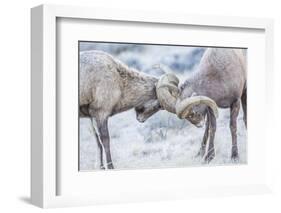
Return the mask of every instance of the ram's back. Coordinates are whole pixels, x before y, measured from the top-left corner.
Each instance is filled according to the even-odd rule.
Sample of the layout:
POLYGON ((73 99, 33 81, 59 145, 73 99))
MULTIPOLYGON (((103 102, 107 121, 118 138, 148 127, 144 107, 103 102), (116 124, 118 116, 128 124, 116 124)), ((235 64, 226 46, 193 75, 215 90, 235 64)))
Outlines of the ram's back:
POLYGON ((199 95, 203 95, 211 98, 216 101, 219 107, 226 108, 230 107, 231 103, 236 99, 241 97, 246 80, 246 56, 242 49, 214 48, 207 49, 202 58, 198 69, 192 78, 187 80, 187 81, 184 85, 184 89, 188 92, 186 92, 185 96, 189 96, 188 91, 191 91, 195 92, 199 95), (188 87, 193 87, 189 89, 188 87))
POLYGON ((109 55, 103 52, 99 51, 86 51, 81 53, 80 54, 80 58, 79 87, 80 91, 79 98, 80 106, 85 105, 91 105, 92 109, 109 108, 108 111, 115 105, 119 98, 120 94, 120 75, 118 74, 115 60, 109 55))

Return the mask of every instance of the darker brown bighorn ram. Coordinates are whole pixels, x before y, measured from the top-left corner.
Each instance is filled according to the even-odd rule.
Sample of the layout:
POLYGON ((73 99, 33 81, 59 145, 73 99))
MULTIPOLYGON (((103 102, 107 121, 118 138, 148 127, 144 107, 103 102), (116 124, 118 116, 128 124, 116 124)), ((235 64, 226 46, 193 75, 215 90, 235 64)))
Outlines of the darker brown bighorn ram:
POLYGON ((120 61, 105 53, 100 51, 86 51, 80 54, 79 105, 79 111, 80 117, 87 117, 91 119, 93 126, 93 118, 96 122, 98 128, 95 132, 100 152, 100 167, 104 170, 103 157, 103 149, 106 157, 106 165, 109 170, 114 168, 112 161, 110 150, 110 140, 108 128, 108 118, 116 114, 133 108, 135 109, 138 121, 143 122, 156 112, 163 108, 171 112, 175 112, 184 117, 188 116, 193 105, 197 105, 203 103, 210 109, 212 113, 217 113, 216 104, 210 98, 198 96, 182 100, 178 99, 176 107, 173 105, 175 100, 173 95, 177 96, 178 92, 177 86, 178 82, 175 75, 169 74, 162 76, 160 80, 154 77, 128 67, 120 61), (162 101, 160 106, 158 98, 162 101))
POLYGON ((216 114, 215 105, 211 104, 213 99, 219 108, 230 108, 230 127, 232 138, 232 146, 231 157, 234 161, 238 159, 237 137, 237 119, 239 112, 241 101, 244 114, 244 121, 247 126, 247 97, 246 74, 246 51, 242 49, 216 48, 210 48, 205 51, 197 71, 191 76, 178 88, 178 79, 173 75, 168 80, 167 76, 161 78, 158 83, 158 98, 162 106, 169 111, 177 114, 180 118, 184 118, 188 120, 193 124, 199 126, 206 118, 206 128, 200 150, 198 154, 204 157, 207 162, 213 159, 215 155, 214 144, 214 139, 216 128, 216 114), (201 104, 201 96, 208 97, 210 98, 210 106, 201 104), (194 104, 190 107, 186 107, 185 103, 198 98, 197 104, 194 104), (168 85, 164 87, 161 85, 168 85))

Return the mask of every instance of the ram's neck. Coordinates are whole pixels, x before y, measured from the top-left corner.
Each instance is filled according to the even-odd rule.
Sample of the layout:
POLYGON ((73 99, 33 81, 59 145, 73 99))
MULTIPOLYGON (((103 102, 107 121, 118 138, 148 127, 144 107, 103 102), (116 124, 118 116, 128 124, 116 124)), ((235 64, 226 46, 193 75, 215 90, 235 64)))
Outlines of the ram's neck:
POLYGON ((156 98, 156 94, 155 85, 158 80, 157 78, 143 74, 144 73, 129 73, 132 74, 128 76, 124 79, 123 84, 122 96, 117 106, 116 110, 120 112, 125 111, 129 109, 137 107, 142 105, 149 100, 154 99, 156 98))
POLYGON ((196 88, 197 88, 196 83, 195 76, 193 76, 195 75, 191 76, 187 79, 185 81, 180 87, 180 94, 181 94, 180 98, 183 99, 190 97, 196 93, 197 93, 196 88))

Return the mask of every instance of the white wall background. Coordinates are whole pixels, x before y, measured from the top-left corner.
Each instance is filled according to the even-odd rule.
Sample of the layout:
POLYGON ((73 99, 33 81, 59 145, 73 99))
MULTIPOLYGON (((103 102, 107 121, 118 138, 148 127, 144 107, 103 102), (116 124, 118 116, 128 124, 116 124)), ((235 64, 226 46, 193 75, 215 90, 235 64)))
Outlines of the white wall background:
MULTIPOLYGON (((0 89, 1 95, 0 114, 1 136, 0 163, 1 167, 0 184, 0 212, 36 212, 41 210, 29 204, 30 152, 30 86, 30 15, 29 9, 42 3, 50 3, 105 7, 159 11, 166 12, 182 12, 194 14, 208 14, 257 17, 269 17, 275 19, 275 88, 274 95, 276 99, 276 104, 271 110, 281 109, 281 83, 281 17, 279 1, 269 0, 252 1, 248 0, 196 0, 190 1, 186 0, 160 1, 143 0, 139 1, 113 0, 81 0, 77 2, 73 0, 40 1, 36 0, 10 0, 1 2, 0 21, 1 30, 0 37, 0 64, 1 68, 0 89)), ((138 204, 127 204, 66 209, 46 210, 54 212, 66 211, 71 212, 81 211, 86 212, 174 212, 237 212, 241 211, 260 212, 280 212, 281 188, 281 168, 279 163, 281 156, 277 151, 281 149, 281 140, 276 136, 280 131, 275 131, 276 145, 273 155, 275 159, 275 191, 273 195, 215 198, 207 198, 179 201, 138 204)), ((272 125, 279 129, 280 112, 276 112, 275 121, 272 125)))

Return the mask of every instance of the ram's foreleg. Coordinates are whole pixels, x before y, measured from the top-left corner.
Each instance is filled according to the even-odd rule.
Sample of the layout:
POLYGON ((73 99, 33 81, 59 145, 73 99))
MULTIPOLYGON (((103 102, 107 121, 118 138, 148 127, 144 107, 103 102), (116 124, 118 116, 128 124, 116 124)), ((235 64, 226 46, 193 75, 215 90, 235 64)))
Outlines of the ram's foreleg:
POLYGON ((208 126, 208 138, 205 149, 205 153, 203 157, 204 161, 208 163, 212 160, 213 160, 215 156, 215 152, 214 141, 216 130, 216 118, 213 111, 208 107, 207 116, 208 121, 209 119, 208 126))
POLYGON ((101 137, 102 145, 104 149, 106 157, 106 162, 108 170, 109 169, 114 169, 114 168, 111 157, 110 148, 110 138, 108 128, 108 118, 105 118, 107 119, 101 121, 97 121, 97 124, 99 132, 101 137))
POLYGON ((100 142, 99 147, 100 152, 101 156, 101 169, 103 169, 105 168, 103 162, 103 151, 104 151, 106 159, 106 165, 108 169, 114 169, 111 157, 110 148, 110 138, 108 128, 108 120, 109 116, 108 113, 104 113, 104 111, 102 111, 95 109, 90 108, 89 111, 90 116, 95 119, 97 125, 99 141, 100 142))
POLYGON ((197 155, 198 156, 199 156, 203 157, 205 154, 207 141, 209 136, 209 116, 207 115, 205 127, 205 130, 202 142, 201 141, 201 146, 199 151, 197 155))
POLYGON ((96 128, 95 130, 95 125, 94 118, 90 118, 91 120, 92 130, 95 136, 97 143, 100 154, 99 157, 100 155, 100 167, 101 169, 105 169, 103 162, 103 151, 102 142, 100 134, 96 128))

